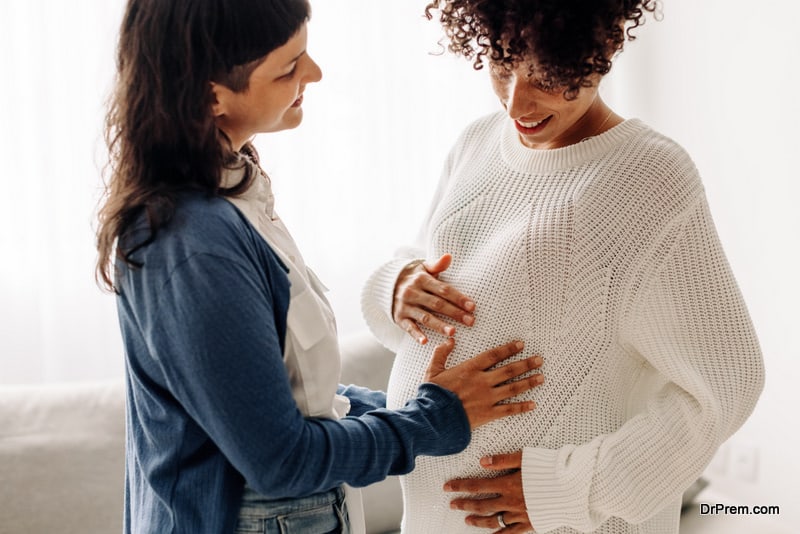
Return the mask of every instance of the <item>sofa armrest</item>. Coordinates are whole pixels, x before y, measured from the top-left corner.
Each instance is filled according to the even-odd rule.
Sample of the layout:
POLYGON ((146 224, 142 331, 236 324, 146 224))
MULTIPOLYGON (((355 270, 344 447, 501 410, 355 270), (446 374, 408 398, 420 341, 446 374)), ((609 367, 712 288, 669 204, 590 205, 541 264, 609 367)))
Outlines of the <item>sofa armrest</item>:
POLYGON ((0 387, 0 518, 0 532, 29 532, 92 533, 121 532, 123 519, 125 416, 124 384, 120 381, 82 384, 57 384, 0 387))

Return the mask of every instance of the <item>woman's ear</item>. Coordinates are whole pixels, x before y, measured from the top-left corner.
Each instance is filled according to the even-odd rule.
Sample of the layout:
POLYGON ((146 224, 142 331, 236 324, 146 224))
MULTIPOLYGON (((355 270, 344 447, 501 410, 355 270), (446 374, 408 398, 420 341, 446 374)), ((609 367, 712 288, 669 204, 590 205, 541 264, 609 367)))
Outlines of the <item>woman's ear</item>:
POLYGON ((213 97, 212 112, 214 117, 220 117, 226 114, 226 104, 228 100, 228 95, 231 91, 226 87, 214 82, 210 82, 211 89, 213 97))

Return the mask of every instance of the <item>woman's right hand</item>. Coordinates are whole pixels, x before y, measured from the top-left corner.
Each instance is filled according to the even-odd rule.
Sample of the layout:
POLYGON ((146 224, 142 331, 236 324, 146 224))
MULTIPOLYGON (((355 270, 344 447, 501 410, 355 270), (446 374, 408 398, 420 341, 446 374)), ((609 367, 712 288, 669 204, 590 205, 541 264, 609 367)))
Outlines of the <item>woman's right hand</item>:
POLYGON ((448 284, 440 281, 437 276, 449 267, 452 260, 451 254, 445 254, 434 262, 413 262, 403 269, 398 276, 394 291, 392 312, 394 322, 421 344, 426 344, 427 338, 420 327, 426 327, 447 337, 452 337, 455 333, 455 327, 442 320, 439 316, 446 317, 471 327, 475 320, 474 316, 475 304, 471 299, 448 284))
POLYGON ((531 401, 508 403, 500 403, 544 383, 544 377, 540 372, 524 378, 518 378, 522 375, 541 367, 543 361, 541 357, 537 356, 495 367, 499 363, 522 351, 525 345, 518 340, 483 352, 447 370, 446 362, 455 344, 454 338, 450 338, 434 349, 433 357, 426 374, 426 381, 436 384, 455 393, 461 401, 472 429, 500 418, 530 411, 535 408, 535 403, 531 401))

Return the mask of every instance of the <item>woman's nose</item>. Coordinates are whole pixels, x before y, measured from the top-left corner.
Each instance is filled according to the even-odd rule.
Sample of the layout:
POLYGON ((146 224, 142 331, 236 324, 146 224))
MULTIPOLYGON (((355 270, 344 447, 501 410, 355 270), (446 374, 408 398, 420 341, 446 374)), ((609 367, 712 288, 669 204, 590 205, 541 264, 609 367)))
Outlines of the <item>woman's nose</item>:
POLYGON ((514 119, 518 119, 530 115, 536 111, 536 103, 531 86, 526 80, 519 80, 515 75, 508 86, 508 96, 506 106, 509 116, 514 119))
POLYGON ((312 83, 319 82, 322 78, 322 73, 321 69, 317 63, 307 54, 307 58, 309 62, 308 69, 306 76, 306 83, 312 83))

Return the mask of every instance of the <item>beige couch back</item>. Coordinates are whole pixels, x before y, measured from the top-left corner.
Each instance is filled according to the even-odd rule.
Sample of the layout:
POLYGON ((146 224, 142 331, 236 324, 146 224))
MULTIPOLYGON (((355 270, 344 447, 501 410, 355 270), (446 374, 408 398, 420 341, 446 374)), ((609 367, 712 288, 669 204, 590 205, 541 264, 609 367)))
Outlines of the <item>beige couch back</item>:
POLYGON ((63 534, 100 534, 122 532, 124 469, 124 387, 122 381, 116 382, 31 386, 0 386, 0 534, 32 534, 56 532, 63 534))

